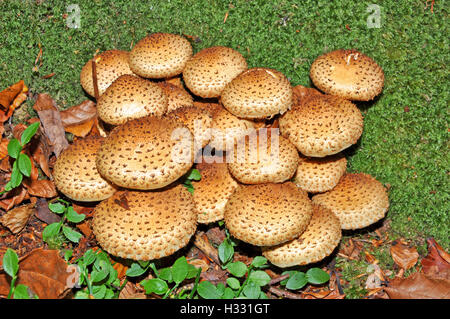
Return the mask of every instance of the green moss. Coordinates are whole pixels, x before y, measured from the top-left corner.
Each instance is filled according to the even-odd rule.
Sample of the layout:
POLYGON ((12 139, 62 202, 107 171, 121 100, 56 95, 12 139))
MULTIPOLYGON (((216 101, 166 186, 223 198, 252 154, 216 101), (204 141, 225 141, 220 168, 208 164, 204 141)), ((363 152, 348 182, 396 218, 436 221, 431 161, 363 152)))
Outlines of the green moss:
POLYGON ((309 68, 313 60, 321 53, 340 48, 356 48, 374 58, 384 69, 386 77, 384 93, 374 102, 358 104, 364 113, 365 129, 359 144, 346 151, 349 158, 349 170, 370 173, 382 182, 391 186, 389 193, 391 203, 388 218, 392 220, 392 231, 399 236, 411 239, 432 236, 446 249, 450 248, 448 232, 450 221, 448 136, 448 89, 449 39, 448 9, 443 1, 435 1, 433 14, 425 5, 425 1, 311 1, 284 1, 271 3, 267 1, 124 1, 78 0, 81 16, 81 26, 78 30, 67 27, 67 6, 70 2, 50 1, 13 0, 0 2, 0 27, 3 39, 0 43, 0 89, 5 88, 23 78, 33 93, 49 92, 63 109, 79 103, 87 98, 79 83, 79 73, 83 65, 95 52, 113 48, 129 50, 133 44, 148 33, 158 31, 179 33, 198 37, 200 42, 193 43, 195 51, 214 45, 230 46, 240 51, 247 59, 250 67, 261 66, 276 68, 286 74, 293 84, 310 85, 309 68), (373 3, 378 4, 381 10, 381 28, 368 28, 366 24, 370 14, 366 8, 373 3), (39 51, 39 43, 43 49, 42 64, 37 71, 33 71, 34 63, 39 51), (54 72, 55 76, 47 79, 41 77, 54 72), (229 16, 224 24, 226 12, 229 16))

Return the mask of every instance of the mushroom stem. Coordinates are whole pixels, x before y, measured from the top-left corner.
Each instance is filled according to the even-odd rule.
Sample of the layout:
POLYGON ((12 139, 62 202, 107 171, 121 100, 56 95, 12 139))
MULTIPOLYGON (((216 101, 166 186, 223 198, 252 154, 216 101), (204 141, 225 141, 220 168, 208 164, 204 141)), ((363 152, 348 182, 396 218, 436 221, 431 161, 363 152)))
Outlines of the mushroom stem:
POLYGON ((96 63, 95 59, 92 59, 92 76, 94 91, 94 96, 96 100, 97 102, 99 98, 98 80, 97 78, 96 63))

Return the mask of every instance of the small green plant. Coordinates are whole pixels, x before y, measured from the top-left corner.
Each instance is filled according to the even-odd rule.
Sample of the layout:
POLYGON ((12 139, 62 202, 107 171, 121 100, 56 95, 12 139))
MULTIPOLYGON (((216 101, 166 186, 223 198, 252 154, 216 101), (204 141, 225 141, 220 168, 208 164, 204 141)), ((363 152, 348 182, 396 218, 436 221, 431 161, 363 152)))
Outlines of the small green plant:
POLYGON ((42 239, 50 245, 61 241, 61 237, 62 235, 69 240, 77 244, 82 236, 82 234, 76 231, 70 227, 64 224, 66 221, 74 224, 79 223, 84 220, 86 216, 83 214, 78 214, 73 208, 70 203, 59 198, 58 201, 54 203, 49 203, 48 208, 53 212, 57 214, 61 215, 61 221, 50 224, 46 226, 42 234, 42 239))
POLYGON ((83 256, 76 261, 80 275, 78 285, 81 289, 75 293, 75 299, 88 299, 92 297, 96 299, 116 299, 127 282, 125 279, 121 286, 117 271, 113 267, 107 253, 100 250, 94 252, 91 248, 85 252, 83 256))
MULTIPOLYGON (((3 268, 8 275, 12 278, 11 281, 10 290, 7 297, 9 299, 13 298, 16 299, 30 299, 30 295, 28 291, 28 286, 21 284, 15 285, 18 277, 19 265, 19 260, 17 255, 15 251, 9 248, 8 248, 5 253, 3 257, 3 268)), ((33 298, 38 298, 35 294, 33 298)))
POLYGON ((134 262, 127 271, 127 276, 132 277, 137 277, 142 275, 150 269, 154 272, 155 278, 147 279, 140 282, 147 294, 155 293, 162 296, 163 299, 169 298, 186 299, 192 299, 197 289, 200 277, 201 269, 189 264, 184 256, 177 259, 171 267, 168 267, 157 270, 155 264, 147 261, 134 262), (176 291, 180 284, 186 280, 193 279, 195 278, 194 285, 189 294, 187 289, 182 289, 180 292, 176 291))
POLYGON ((194 181, 198 181, 201 179, 201 175, 199 171, 196 169, 191 169, 184 177, 183 187, 184 185, 190 193, 193 193, 194 191, 194 187, 192 183, 193 179, 194 181))
POLYGON ((13 189, 19 186, 22 182, 23 176, 30 177, 31 173, 32 165, 29 156, 22 152, 27 143, 28 144, 39 128, 40 122, 36 122, 28 126, 24 131, 21 136, 21 140, 14 138, 9 141, 7 148, 8 154, 11 158, 15 159, 12 168, 11 177, 5 186, 4 190, 0 194, 0 195, 13 189))

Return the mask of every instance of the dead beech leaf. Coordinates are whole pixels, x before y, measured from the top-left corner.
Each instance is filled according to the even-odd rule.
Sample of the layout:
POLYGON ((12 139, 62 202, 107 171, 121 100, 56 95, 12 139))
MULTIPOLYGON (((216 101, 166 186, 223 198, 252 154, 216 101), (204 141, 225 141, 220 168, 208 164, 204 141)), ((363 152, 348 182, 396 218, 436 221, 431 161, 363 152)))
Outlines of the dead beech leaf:
POLYGON ((196 259, 191 259, 187 260, 188 263, 198 268, 201 268, 202 273, 203 272, 208 270, 209 269, 209 265, 208 261, 207 261, 203 259, 195 258, 196 259))
POLYGON ((146 299, 146 294, 142 291, 137 289, 136 284, 135 284, 131 282, 127 282, 124 287, 121 291, 119 295, 119 299, 146 299))
POLYGON ((450 280, 430 278, 421 272, 417 272, 406 278, 396 278, 388 284, 390 285, 384 289, 391 299, 450 299, 450 280))
POLYGON ((14 234, 19 233, 26 225, 30 216, 34 213, 34 204, 22 205, 24 206, 17 207, 11 210, 5 214, 0 218, 0 223, 6 227, 14 234))
POLYGON ((53 181, 49 180, 32 180, 26 179, 23 183, 27 189, 29 194, 33 196, 41 197, 46 198, 52 198, 57 196, 58 194, 55 186, 53 181))
POLYGON ((25 84, 23 80, 19 81, 8 88, 0 92, 0 122, 4 122, 9 119, 15 109, 26 100, 27 96, 28 88, 25 84))
POLYGON ((407 270, 413 267, 418 261, 419 255, 415 247, 410 248, 404 244, 398 241, 393 245, 391 246, 390 251, 392 257, 395 263, 402 269, 407 270))
POLYGON ((428 255, 421 261, 423 273, 433 278, 437 278, 450 280, 450 257, 448 253, 444 251, 440 245, 432 238, 427 238, 428 250, 428 255))
POLYGON ((79 137, 85 137, 91 130, 95 122, 97 115, 97 110, 94 102, 90 100, 86 100, 81 103, 66 110, 60 112, 61 119, 66 132, 69 132, 79 137))
POLYGON ((58 157, 63 150, 69 146, 68 142, 65 137, 65 133, 63 125, 61 120, 60 113, 53 99, 48 95, 43 93, 38 95, 36 102, 33 108, 37 112, 39 117, 42 124, 43 130, 46 136, 48 137, 52 151, 58 157))
POLYGON ((48 201, 43 198, 39 198, 37 199, 35 216, 39 219, 47 224, 51 224, 57 222, 59 222, 61 218, 60 216, 50 211, 48 207, 48 201))
POLYGON ((0 208, 5 209, 3 210, 8 211, 14 207, 20 204, 27 196, 27 192, 26 188, 22 185, 7 193, 7 196, 11 196, 4 199, 0 200, 0 208))
MULTIPOLYGON (((64 259, 59 256, 59 250, 47 250, 40 248, 34 250, 29 254, 20 259, 18 277, 16 284, 23 284, 29 287, 31 291, 38 295, 39 299, 54 299, 63 298, 70 288, 71 276, 75 276, 73 270, 69 269, 67 264, 64 259)), ((10 286, 10 277, 1 270, 0 273, 0 297, 7 297, 10 286)))
POLYGON ((1 159, 5 158, 8 154, 7 145, 8 147, 9 141, 9 140, 5 138, 2 138, 0 142, 0 159, 1 159))

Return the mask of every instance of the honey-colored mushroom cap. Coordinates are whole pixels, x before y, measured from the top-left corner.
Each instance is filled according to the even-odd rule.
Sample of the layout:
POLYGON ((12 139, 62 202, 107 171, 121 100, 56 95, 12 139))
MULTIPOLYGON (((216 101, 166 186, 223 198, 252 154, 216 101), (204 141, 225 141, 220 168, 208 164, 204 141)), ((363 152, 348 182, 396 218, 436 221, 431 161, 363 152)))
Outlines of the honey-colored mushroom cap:
POLYGON ((278 129, 270 129, 262 128, 245 137, 240 139, 235 146, 232 159, 228 160, 228 167, 232 175, 240 182, 245 184, 278 183, 291 179, 297 169, 299 158, 298 152, 295 146, 287 139, 279 135, 278 129))
POLYGON ((238 184, 231 176, 227 168, 227 165, 221 156, 219 161, 214 157, 204 157, 201 163, 198 163, 196 167, 199 171, 201 175, 201 181, 193 182, 194 190, 193 196, 198 216, 198 223, 209 223, 222 220, 224 215, 225 206, 228 200, 238 186, 238 184))
POLYGON ((124 191, 118 192, 108 199, 102 202, 95 208, 92 226, 93 232, 100 246, 110 254, 123 258, 137 260, 149 260, 161 258, 172 254, 187 245, 190 239, 195 232, 197 216, 191 194, 181 185, 171 188, 154 191, 124 191))
POLYGON ((313 204, 313 212, 311 220, 305 231, 297 238, 291 241, 272 247, 263 247, 263 256, 267 258, 271 263, 279 267, 289 267, 314 263, 319 261, 330 255, 338 245, 342 237, 339 219, 329 209, 313 204))
POLYGON ((306 228, 310 221, 312 213, 312 204, 308 197, 307 193, 299 189, 291 181, 279 184, 272 183, 253 185, 240 185, 230 198, 225 208, 224 220, 225 224, 231 235, 247 243, 258 246, 274 246, 293 239, 299 236, 306 228))
POLYGON ((182 73, 186 63, 192 55, 193 51, 191 45, 187 39, 179 35, 167 33, 153 33, 138 41, 134 47, 130 50, 129 63, 130 67, 133 72, 145 78, 166 78, 175 76, 182 73))
POLYGON ((311 157, 322 157, 335 154, 343 150, 356 143, 361 135, 363 130, 363 118, 359 109, 351 102, 339 97, 327 95, 312 95, 302 101, 280 117, 279 124, 281 134, 287 137, 297 148, 303 155, 311 157))
POLYGON ((147 190, 161 188, 173 182, 185 174, 192 167, 194 159, 193 150, 194 146, 192 134, 189 129, 174 119, 166 117, 158 117, 151 116, 133 120, 114 128, 104 141, 98 152, 96 160, 97 167, 102 176, 116 184, 125 188, 147 190))
POLYGON ((363 228, 368 226, 376 222, 384 217, 388 209, 389 203, 387 192, 384 186, 373 177, 368 174, 362 173, 350 173, 343 176, 337 186, 330 191, 325 193, 316 195, 312 197, 312 201, 325 207, 330 209, 340 220, 342 228, 347 230, 363 228))
POLYGON ((293 100, 293 94, 291 85, 288 79, 280 72, 276 70, 267 68, 252 68, 243 72, 231 81, 224 89, 221 95, 221 101, 224 107, 233 114, 238 117, 249 119, 256 119, 271 118, 276 115, 285 113, 292 106, 293 100))
POLYGON ((218 97, 228 83, 241 73, 247 69, 247 64, 245 58, 237 51, 231 48, 220 46, 216 46, 203 49, 197 53, 187 62, 183 72, 183 78, 190 91, 196 95, 205 98, 218 97))
POLYGON ((97 103, 97 109, 99 117, 105 122, 112 125, 117 125, 122 124, 129 120, 150 115, 162 116, 167 110, 168 100, 166 94, 159 86, 152 82, 132 75, 122 75, 114 81, 100 97, 97 103))
POLYGON ((312 193, 325 192, 335 187, 338 183, 341 177, 345 174, 347 166, 347 160, 342 153, 337 153, 339 154, 318 158, 307 157, 300 155, 299 165, 294 176, 294 183, 299 187, 308 192, 312 193))
POLYGON ((98 171, 95 162, 97 153, 104 138, 98 137, 88 137, 83 139, 78 139, 59 155, 53 169, 53 176, 55 185, 60 192, 73 200, 80 201, 98 201, 103 200, 111 196, 117 191, 117 187, 102 177, 98 171))
POLYGON ((384 85, 384 73, 381 67, 371 58, 355 50, 345 50, 341 49, 327 53, 318 57, 311 66, 310 72, 310 76, 315 86, 324 92, 330 94, 340 96, 346 99, 358 101, 369 101, 381 93, 384 85))
POLYGON ((183 88, 168 82, 164 81, 160 82, 156 82, 157 85, 162 88, 167 97, 168 101, 167 112, 169 112, 181 107, 186 107, 193 106, 193 97, 183 88))
POLYGON ((99 95, 103 94, 108 87, 120 76, 126 74, 133 74, 128 64, 129 52, 121 50, 107 50, 97 55, 86 63, 82 68, 80 75, 80 81, 83 88, 90 96, 94 97, 95 95, 93 80, 92 65, 92 60, 96 61, 96 67, 97 83, 99 95))

